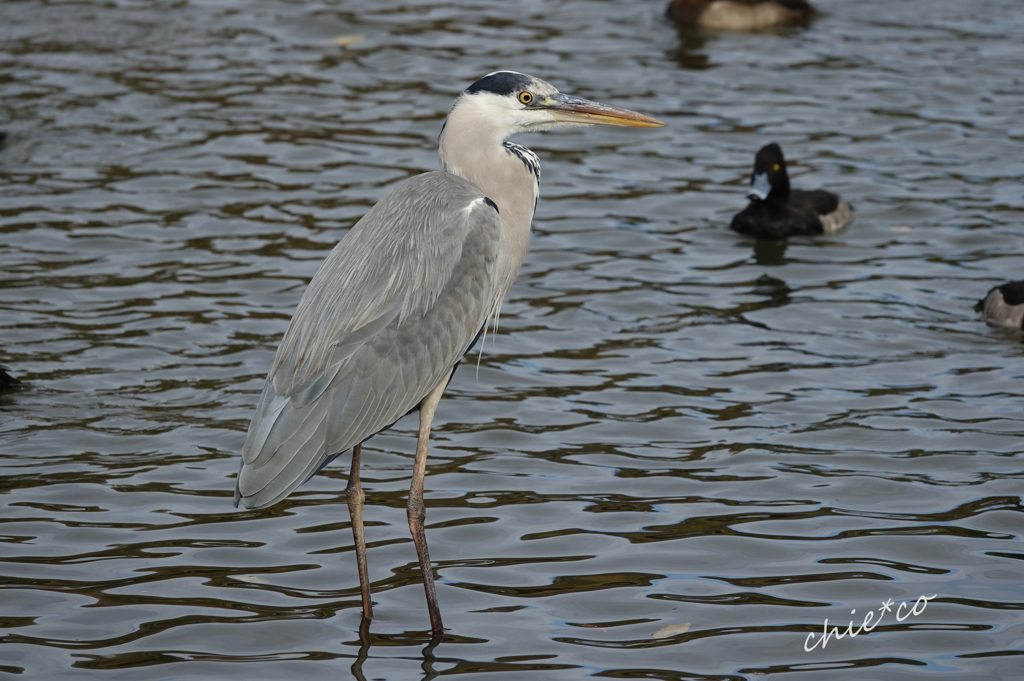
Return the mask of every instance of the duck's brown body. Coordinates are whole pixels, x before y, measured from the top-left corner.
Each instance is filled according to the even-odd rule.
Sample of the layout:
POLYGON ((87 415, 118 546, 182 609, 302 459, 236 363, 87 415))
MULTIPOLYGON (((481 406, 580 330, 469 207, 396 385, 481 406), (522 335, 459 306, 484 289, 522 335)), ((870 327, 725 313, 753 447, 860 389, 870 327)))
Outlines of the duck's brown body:
POLYGON ((676 22, 682 25, 715 30, 738 31, 754 31, 777 26, 797 24, 808 21, 814 13, 812 6, 804 0, 674 0, 668 5, 667 15, 676 22))

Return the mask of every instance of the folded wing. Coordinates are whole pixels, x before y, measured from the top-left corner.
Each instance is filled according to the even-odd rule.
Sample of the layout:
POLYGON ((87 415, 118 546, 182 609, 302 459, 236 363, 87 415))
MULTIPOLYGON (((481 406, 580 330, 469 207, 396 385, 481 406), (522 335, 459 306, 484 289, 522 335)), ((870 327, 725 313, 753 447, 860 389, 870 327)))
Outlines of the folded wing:
POLYGON ((496 304, 495 268, 502 226, 495 206, 471 183, 449 173, 433 172, 413 177, 388 194, 365 215, 336 246, 308 286, 279 347, 243 447, 235 498, 248 508, 266 507, 285 497, 333 457, 394 423, 422 400, 464 355, 496 304))

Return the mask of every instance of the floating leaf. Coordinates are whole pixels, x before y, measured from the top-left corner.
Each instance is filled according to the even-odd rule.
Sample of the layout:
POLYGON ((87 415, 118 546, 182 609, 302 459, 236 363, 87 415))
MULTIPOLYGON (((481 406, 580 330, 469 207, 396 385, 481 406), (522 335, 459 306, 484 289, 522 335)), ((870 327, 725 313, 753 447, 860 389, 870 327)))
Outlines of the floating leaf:
POLYGON ((361 42, 363 40, 363 36, 353 35, 351 36, 339 36, 327 39, 323 41, 326 44, 345 47, 361 42))
POLYGON ((242 575, 234 577, 236 580, 245 582, 249 583, 260 584, 267 584, 271 583, 270 581, 258 576, 254 575, 242 575))
POLYGON ((652 635, 652 638, 656 639, 665 638, 684 633, 690 629, 691 625, 690 623, 683 623, 685 624, 672 625, 663 627, 652 635))

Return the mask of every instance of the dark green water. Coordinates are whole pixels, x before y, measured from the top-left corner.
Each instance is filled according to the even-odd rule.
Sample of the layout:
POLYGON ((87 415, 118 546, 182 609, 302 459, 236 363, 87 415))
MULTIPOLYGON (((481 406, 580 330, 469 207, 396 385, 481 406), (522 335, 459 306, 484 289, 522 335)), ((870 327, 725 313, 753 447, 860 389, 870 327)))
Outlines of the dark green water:
POLYGON ((980 322, 971 306, 993 285, 1024 274, 1024 13, 1014 0, 817 1, 826 14, 807 29, 763 35, 681 35, 662 21, 658 2, 225 2, 6 2, 0 5, 0 128, 11 133, 0 149, 0 360, 28 385, 0 399, 0 676, 33 679, 494 679, 1013 679, 1024 665, 1022 336, 980 322), (411 419, 370 442, 364 457, 370 568, 376 608, 370 646, 360 645, 358 594, 341 465, 333 466, 274 508, 240 513, 230 505, 238 452, 274 350, 308 278, 346 229, 397 182, 436 165, 436 134, 456 94, 477 77, 503 67, 534 73, 570 93, 640 110, 671 124, 662 130, 587 129, 516 138, 539 153, 545 168, 532 250, 478 366, 466 361, 441 402, 427 477, 428 532, 448 638, 433 648, 404 507, 417 424, 411 419), (795 185, 836 190, 856 206, 855 224, 837 236, 757 245, 725 229, 741 206, 755 150, 772 139, 785 148, 795 185), (891 601, 874 630, 805 650, 828 622, 843 629, 891 601), (897 620, 895 607, 934 595, 923 612, 897 620), (337 36, 363 37, 347 48, 325 42, 337 36))

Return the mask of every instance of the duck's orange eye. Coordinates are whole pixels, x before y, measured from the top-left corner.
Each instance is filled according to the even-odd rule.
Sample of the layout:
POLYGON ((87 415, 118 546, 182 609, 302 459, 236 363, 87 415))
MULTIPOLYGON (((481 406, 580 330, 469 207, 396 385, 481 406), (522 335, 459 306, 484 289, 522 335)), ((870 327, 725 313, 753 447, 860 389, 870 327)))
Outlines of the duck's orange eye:
POLYGON ((779 171, 780 169, 780 165, 777 163, 772 166, 772 170, 775 171, 779 171))
POLYGON ((531 104, 534 100, 534 96, 529 92, 524 91, 519 94, 518 98, 521 103, 525 105, 531 104))

